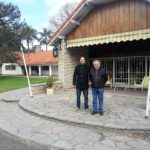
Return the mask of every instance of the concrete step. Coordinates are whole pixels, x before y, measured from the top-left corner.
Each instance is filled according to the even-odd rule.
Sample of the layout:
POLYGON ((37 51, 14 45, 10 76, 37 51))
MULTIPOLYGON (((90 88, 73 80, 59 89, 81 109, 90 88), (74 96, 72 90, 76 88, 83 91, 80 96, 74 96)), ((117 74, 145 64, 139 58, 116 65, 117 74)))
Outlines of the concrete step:
POLYGON ((10 103, 0 100, 0 131, 4 132, 12 136, 17 139, 28 143, 29 144, 34 143, 42 146, 46 148, 46 149, 57 150, 113 150, 142 150, 149 150, 150 144, 148 139, 140 137, 136 137, 135 135, 129 134, 118 134, 109 132, 105 132, 102 130, 97 130, 86 128, 76 126, 72 125, 68 125, 64 123, 56 122, 54 120, 49 121, 32 115, 22 110, 18 107, 17 103, 10 103))
POLYGON ((95 129, 95 128, 110 131, 123 131, 144 132, 150 132, 150 122, 149 124, 150 119, 144 119, 144 117, 145 109, 139 107, 142 106, 143 108, 143 99, 139 99, 135 98, 128 101, 129 97, 124 97, 120 96, 116 97, 112 95, 107 94, 106 96, 105 94, 105 109, 104 116, 100 116, 99 114, 94 115, 96 116, 91 116, 91 114, 90 114, 92 110, 91 105, 89 110, 87 111, 86 112, 83 108, 81 111, 76 111, 75 105, 75 101, 73 101, 70 95, 68 96, 63 96, 63 94, 58 94, 51 96, 39 95, 32 98, 25 97, 20 100, 19 105, 22 109, 34 115, 42 117, 51 120, 59 121, 60 122, 64 122, 68 124, 73 124, 77 126, 88 127, 95 129))

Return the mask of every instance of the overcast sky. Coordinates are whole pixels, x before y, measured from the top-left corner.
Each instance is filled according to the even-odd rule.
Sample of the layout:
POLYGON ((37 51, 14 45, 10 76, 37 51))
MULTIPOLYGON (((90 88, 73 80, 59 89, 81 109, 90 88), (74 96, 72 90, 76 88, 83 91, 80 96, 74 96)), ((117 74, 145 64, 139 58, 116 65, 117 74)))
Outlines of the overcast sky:
POLYGON ((68 2, 73 1, 81 1, 79 0, 3 0, 6 2, 10 2, 18 6, 20 10, 22 15, 22 19, 25 19, 27 23, 37 30, 39 31, 44 27, 48 25, 49 18, 55 14, 59 9, 61 6, 68 2))

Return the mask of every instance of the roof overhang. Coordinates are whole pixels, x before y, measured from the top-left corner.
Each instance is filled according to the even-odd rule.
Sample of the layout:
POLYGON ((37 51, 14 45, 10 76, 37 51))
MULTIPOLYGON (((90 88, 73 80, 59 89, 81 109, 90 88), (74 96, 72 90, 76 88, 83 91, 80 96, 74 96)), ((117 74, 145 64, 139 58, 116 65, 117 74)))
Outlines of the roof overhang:
POLYGON ((58 40, 62 40, 63 39, 59 37, 64 37, 72 31, 76 26, 80 25, 80 23, 87 14, 95 7, 99 5, 101 5, 116 1, 118 0, 83 0, 78 6, 75 10, 67 19, 54 34, 49 41, 49 45, 54 46, 55 42, 60 41, 58 40))
MULTIPOLYGON (((86 17, 91 10, 97 6, 102 5, 109 3, 115 2, 116 1, 120 1, 118 0, 82 0, 82 1, 78 6, 73 12, 59 28, 53 35, 49 41, 49 45, 54 46, 55 44, 55 42, 57 42, 63 39, 65 39, 66 35, 68 35, 76 26, 80 25, 80 23, 83 19, 84 18, 86 17)), ((146 0, 144 1, 150 2, 150 0, 146 0)))

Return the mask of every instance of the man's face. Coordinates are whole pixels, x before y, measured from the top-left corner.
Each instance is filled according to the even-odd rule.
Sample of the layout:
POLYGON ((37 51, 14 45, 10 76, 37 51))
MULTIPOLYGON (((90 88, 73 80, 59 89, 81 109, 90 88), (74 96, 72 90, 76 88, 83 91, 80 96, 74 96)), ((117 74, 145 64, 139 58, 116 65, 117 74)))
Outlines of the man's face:
POLYGON ((96 62, 93 62, 94 67, 96 70, 100 69, 100 62, 98 61, 94 61, 96 62))
POLYGON ((80 59, 80 64, 85 64, 85 59, 86 58, 82 57, 80 59))

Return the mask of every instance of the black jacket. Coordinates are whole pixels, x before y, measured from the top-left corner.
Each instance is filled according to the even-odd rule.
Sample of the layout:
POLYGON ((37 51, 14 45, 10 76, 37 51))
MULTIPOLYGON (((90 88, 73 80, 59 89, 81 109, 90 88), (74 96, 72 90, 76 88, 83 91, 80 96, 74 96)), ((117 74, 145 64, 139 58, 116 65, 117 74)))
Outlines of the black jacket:
POLYGON ((90 70, 90 72, 89 77, 92 84, 92 87, 95 88, 104 88, 104 86, 108 79, 108 77, 106 73, 106 70, 101 68, 100 68, 97 72, 94 68, 90 70))
POLYGON ((75 85, 77 89, 87 89, 89 86, 88 82, 89 80, 89 74, 90 70, 88 66, 89 65, 83 64, 85 65, 80 64, 76 66, 74 71, 73 78, 73 85, 75 85))

